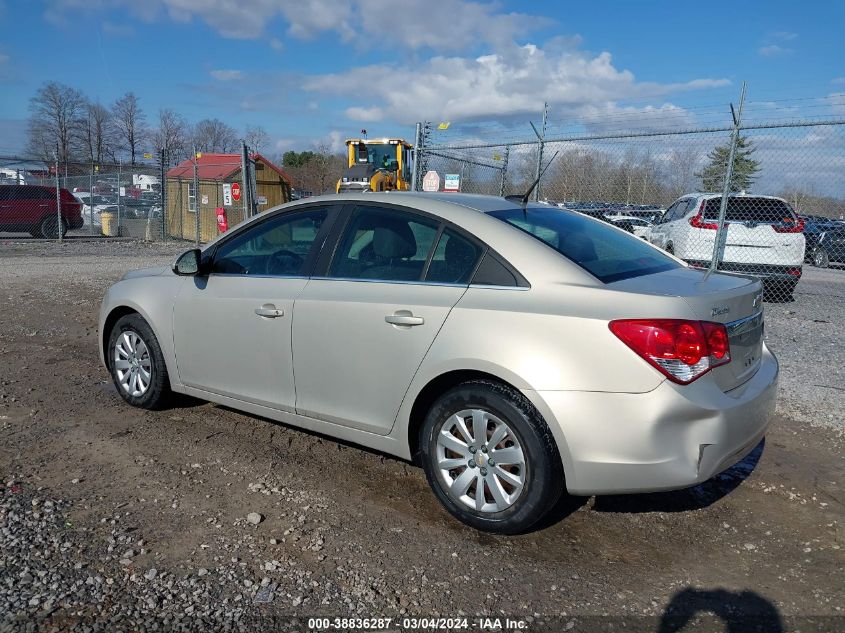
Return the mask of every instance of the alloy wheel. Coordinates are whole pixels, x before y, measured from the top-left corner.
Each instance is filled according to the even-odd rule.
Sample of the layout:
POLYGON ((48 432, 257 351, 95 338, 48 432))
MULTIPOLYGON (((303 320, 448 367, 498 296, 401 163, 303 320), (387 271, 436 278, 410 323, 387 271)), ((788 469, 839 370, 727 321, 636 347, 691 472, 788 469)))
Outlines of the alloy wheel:
POLYGON ((477 512, 488 513, 500 512, 509 508, 514 504, 524 489, 526 478, 526 458, 517 436, 506 422, 489 412, 479 409, 467 409, 455 413, 444 422, 437 436, 436 447, 436 468, 447 493, 452 499, 477 512))
POLYGON ((152 375, 152 366, 150 352, 144 340, 135 332, 131 330, 124 330, 115 342, 113 360, 116 374, 120 387, 128 394, 133 397, 141 397, 146 393, 150 386, 152 375))

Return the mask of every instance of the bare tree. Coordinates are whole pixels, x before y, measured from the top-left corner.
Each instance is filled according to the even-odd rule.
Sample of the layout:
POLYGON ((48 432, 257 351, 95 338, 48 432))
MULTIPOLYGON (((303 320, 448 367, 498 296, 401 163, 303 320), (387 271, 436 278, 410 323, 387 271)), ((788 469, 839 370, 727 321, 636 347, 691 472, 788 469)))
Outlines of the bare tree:
POLYGON ((183 117, 171 109, 160 109, 157 128, 152 135, 153 141, 157 149, 164 151, 167 161, 172 164, 179 162, 189 155, 188 127, 183 117))
POLYGON ((112 107, 113 120, 119 147, 129 154, 130 164, 135 165, 138 151, 146 136, 145 115, 140 106, 138 97, 133 92, 128 92, 114 103, 112 107))
POLYGON ((31 113, 28 123, 28 149, 30 153, 50 163, 58 145, 58 160, 66 163, 71 157, 73 141, 79 130, 85 109, 86 100, 81 92, 69 86, 54 82, 48 82, 43 85, 30 100, 29 108, 31 113))
POLYGON ((98 102, 89 102, 85 107, 85 116, 81 119, 79 134, 79 144, 82 153, 86 159, 94 163, 101 163, 107 157, 113 157, 113 132, 110 111, 98 102))
POLYGON ((193 137, 193 142, 198 152, 219 153, 228 153, 237 151, 239 143, 236 131, 231 127, 218 119, 205 119, 200 121, 194 126, 193 137))
POLYGON ((265 129, 259 125, 254 126, 247 126, 244 135, 244 140, 250 149, 255 152, 259 152, 267 146, 270 140, 269 135, 265 129))

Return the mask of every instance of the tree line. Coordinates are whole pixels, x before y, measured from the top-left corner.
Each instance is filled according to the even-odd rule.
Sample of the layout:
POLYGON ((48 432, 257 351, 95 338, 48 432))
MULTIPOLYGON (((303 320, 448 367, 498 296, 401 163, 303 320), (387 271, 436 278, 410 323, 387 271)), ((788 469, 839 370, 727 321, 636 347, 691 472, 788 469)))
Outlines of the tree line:
POLYGON ((105 163, 122 161, 135 166, 147 151, 154 155, 163 150, 169 164, 175 164, 191 156, 193 151, 212 153, 232 153, 240 151, 242 138, 253 151, 261 151, 269 143, 269 135, 260 125, 248 126, 242 133, 217 118, 205 119, 192 123, 172 109, 162 108, 150 119, 142 106, 140 98, 133 92, 128 92, 110 104, 105 105, 89 98, 76 88, 57 82, 47 82, 40 87, 30 100, 27 130, 27 154, 48 164, 56 160, 62 163, 105 163))

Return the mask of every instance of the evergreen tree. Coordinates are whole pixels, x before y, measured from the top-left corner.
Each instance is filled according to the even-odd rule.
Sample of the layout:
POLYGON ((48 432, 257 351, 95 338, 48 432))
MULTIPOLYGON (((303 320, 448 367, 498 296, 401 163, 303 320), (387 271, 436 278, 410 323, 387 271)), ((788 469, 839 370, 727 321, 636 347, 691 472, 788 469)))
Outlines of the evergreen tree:
MULTIPOLYGON (((737 146, 734 156, 733 169, 730 186, 730 192, 737 192, 750 189, 760 168, 759 162, 750 157, 756 148, 752 147, 752 142, 746 137, 740 136, 737 141, 737 146)), ((730 150, 729 144, 712 149, 708 155, 709 163, 697 176, 701 179, 702 191, 711 192, 723 192, 724 183, 730 150)))

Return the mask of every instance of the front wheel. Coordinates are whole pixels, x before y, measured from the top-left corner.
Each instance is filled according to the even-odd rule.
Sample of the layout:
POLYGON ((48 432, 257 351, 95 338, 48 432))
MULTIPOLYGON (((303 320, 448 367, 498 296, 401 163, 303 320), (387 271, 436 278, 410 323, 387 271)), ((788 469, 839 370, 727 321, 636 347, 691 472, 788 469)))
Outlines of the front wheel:
POLYGON ((814 253, 813 258, 813 262, 814 266, 821 268, 827 268, 829 265, 829 257, 827 253, 821 248, 817 248, 814 253))
POLYGON ((530 529, 554 506, 566 489, 559 453, 549 428, 531 403, 517 390, 492 381, 479 380, 465 383, 452 389, 439 398, 431 408, 421 429, 420 443, 422 460, 428 481, 438 499, 454 517, 476 529, 503 534, 519 533, 530 529))
POLYGON ((115 323, 109 338, 108 352, 109 356, 109 368, 115 385, 122 398, 131 405, 147 409, 158 409, 166 404, 171 395, 168 373, 159 344, 148 323, 139 314, 131 314, 122 317, 115 323))

